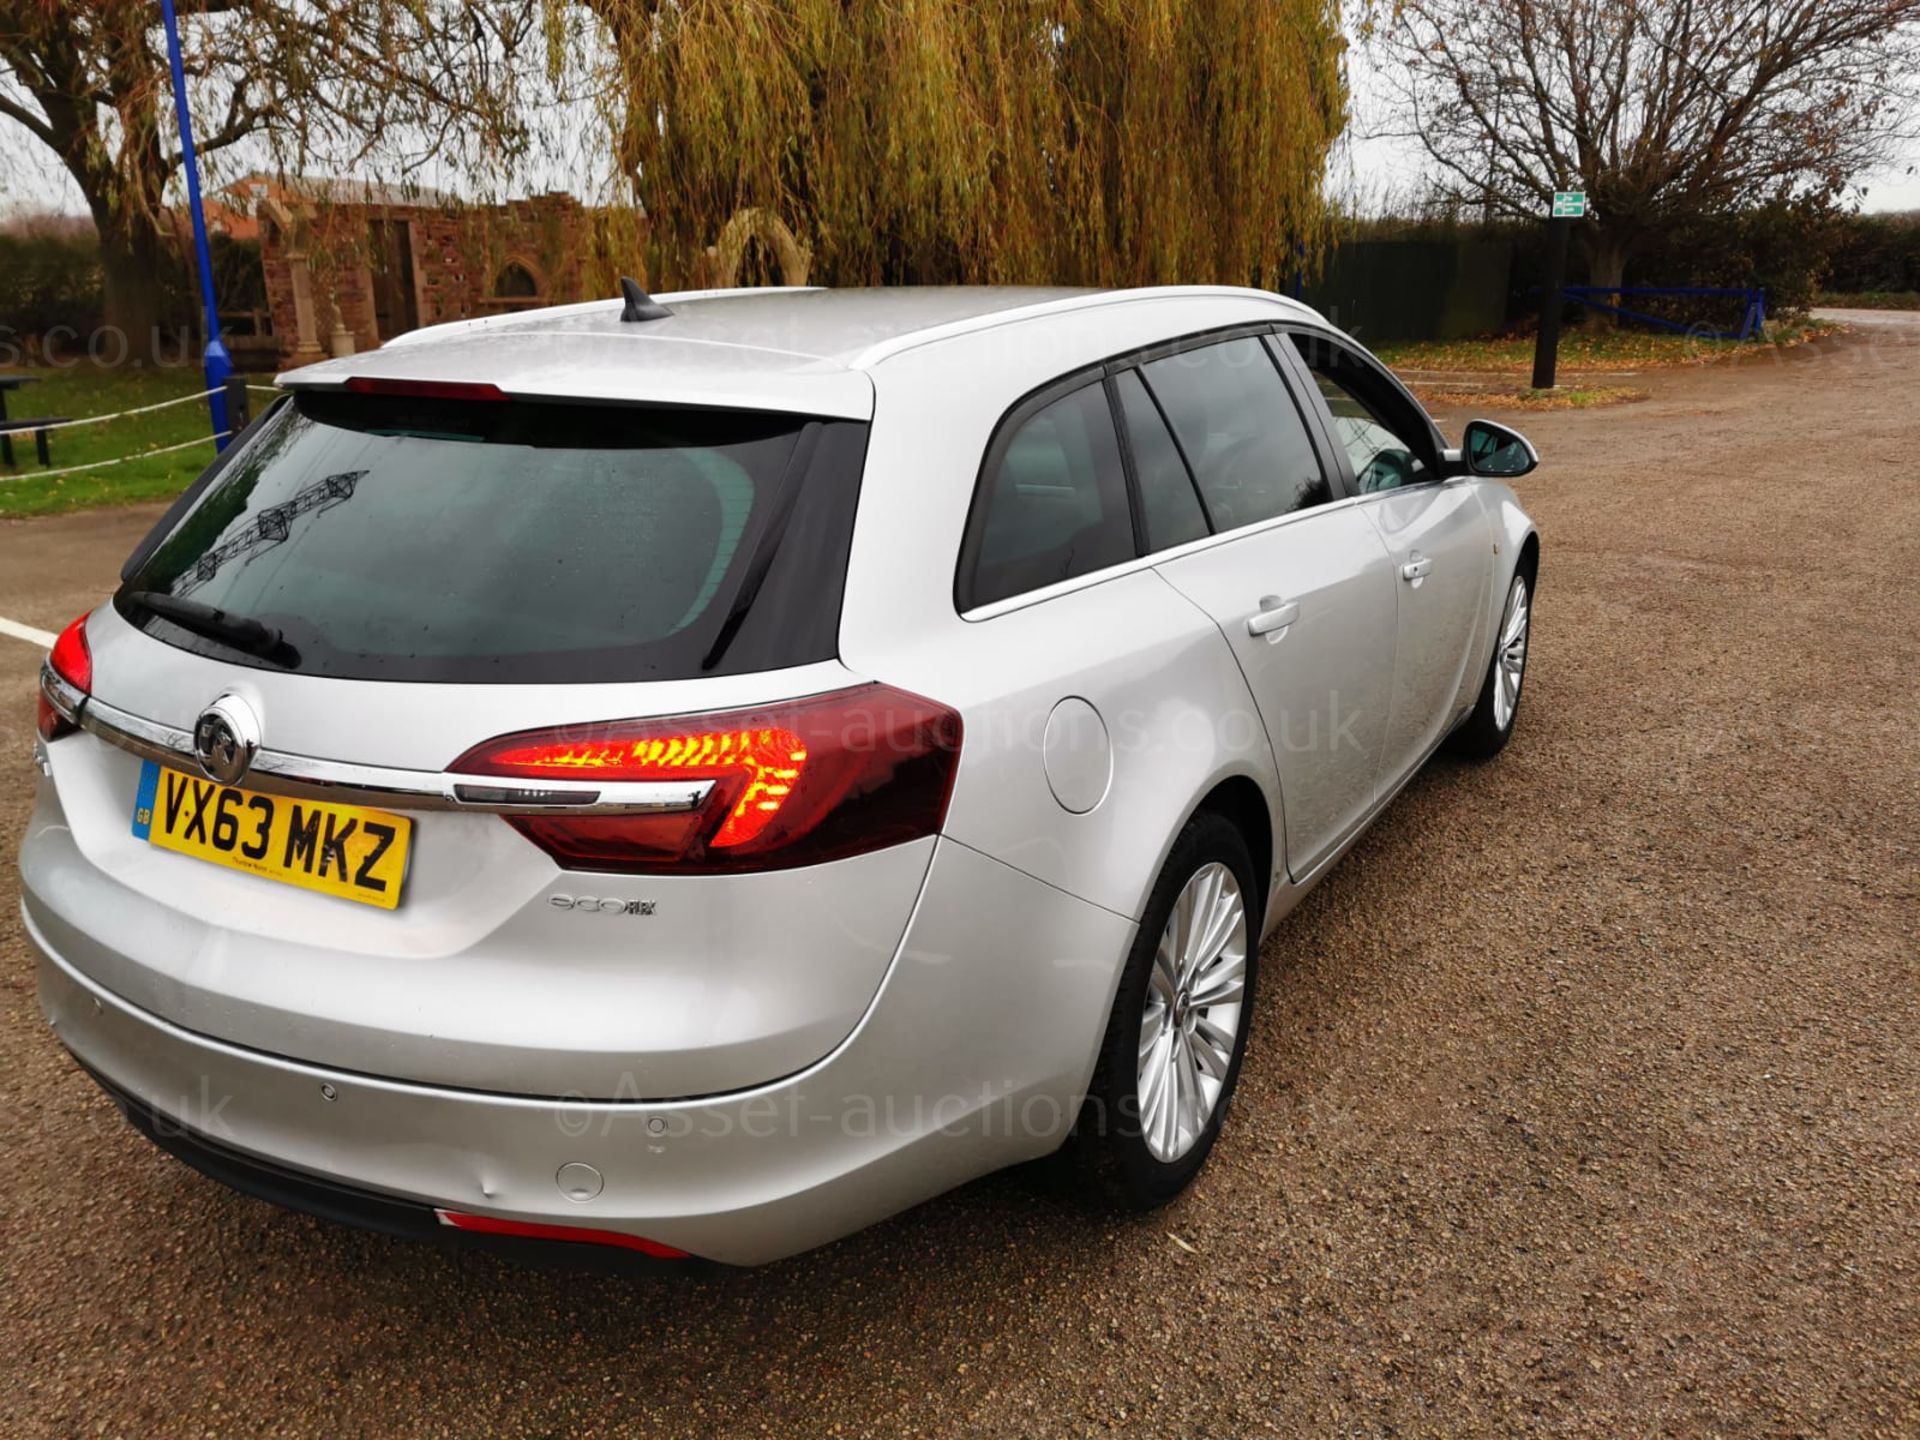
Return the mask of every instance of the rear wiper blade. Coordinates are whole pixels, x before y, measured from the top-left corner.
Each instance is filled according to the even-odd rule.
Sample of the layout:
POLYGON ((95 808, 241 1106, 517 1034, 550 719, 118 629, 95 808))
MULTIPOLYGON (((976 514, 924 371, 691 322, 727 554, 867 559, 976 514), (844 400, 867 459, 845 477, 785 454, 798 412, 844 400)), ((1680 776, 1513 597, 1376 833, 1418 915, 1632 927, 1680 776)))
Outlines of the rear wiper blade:
POLYGON ((197 634, 217 640, 239 650, 289 666, 297 662, 297 652, 287 645, 280 630, 255 619, 233 615, 215 606, 154 590, 136 590, 126 596, 127 602, 197 634))

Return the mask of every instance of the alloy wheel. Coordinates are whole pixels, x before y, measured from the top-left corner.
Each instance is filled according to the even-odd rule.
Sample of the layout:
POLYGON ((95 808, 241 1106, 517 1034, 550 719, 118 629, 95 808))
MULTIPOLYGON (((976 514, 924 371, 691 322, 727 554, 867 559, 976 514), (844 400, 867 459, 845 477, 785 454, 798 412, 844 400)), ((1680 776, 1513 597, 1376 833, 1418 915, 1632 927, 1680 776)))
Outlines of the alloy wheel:
POLYGON ((1525 576, 1516 576, 1511 587, 1501 622, 1495 658, 1495 687, 1493 697, 1493 717, 1499 730, 1504 732, 1512 723, 1523 683, 1528 646, 1530 615, 1530 598, 1525 576))
POLYGON ((1248 964, 1247 911, 1237 878, 1227 865, 1212 861, 1195 872, 1182 889, 1161 936, 1148 983, 1138 1051, 1137 1091, 1143 1138, 1155 1160, 1173 1162, 1191 1150, 1205 1132, 1225 1086, 1239 1040, 1248 964))

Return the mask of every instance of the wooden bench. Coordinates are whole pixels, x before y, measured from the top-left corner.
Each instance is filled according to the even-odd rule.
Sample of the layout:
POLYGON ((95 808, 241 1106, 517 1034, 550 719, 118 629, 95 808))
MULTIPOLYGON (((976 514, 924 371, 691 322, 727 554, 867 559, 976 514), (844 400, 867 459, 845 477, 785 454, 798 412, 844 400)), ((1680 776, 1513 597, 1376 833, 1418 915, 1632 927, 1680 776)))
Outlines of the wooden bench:
POLYGON ((37 457, 40 466, 45 469, 51 465, 48 427, 66 423, 67 417, 48 416, 28 419, 14 419, 0 420, 0 462, 11 468, 15 462, 12 441, 13 433, 33 432, 37 457))

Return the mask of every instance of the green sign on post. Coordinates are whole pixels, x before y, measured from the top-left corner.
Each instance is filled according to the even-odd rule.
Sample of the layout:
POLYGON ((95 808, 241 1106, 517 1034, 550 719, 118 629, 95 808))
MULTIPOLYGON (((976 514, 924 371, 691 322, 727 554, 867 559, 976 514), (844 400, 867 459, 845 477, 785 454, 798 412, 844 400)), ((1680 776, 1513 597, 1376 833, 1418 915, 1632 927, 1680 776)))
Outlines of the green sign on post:
POLYGON ((1577 219, 1584 218, 1587 208, 1587 198, 1585 192, 1555 192, 1552 204, 1552 219, 1577 219))

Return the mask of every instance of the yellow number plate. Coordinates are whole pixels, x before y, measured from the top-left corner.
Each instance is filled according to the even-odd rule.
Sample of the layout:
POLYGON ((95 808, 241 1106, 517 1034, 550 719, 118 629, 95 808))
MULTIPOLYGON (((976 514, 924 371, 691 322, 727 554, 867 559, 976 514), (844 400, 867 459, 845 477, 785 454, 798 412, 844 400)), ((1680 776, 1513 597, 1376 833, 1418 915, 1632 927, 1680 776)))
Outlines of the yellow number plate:
POLYGON ((412 822, 404 817, 363 807, 305 801, 258 793, 195 778, 148 761, 143 763, 132 828, 135 836, 172 851, 288 884, 387 909, 397 907, 406 874, 412 822))

